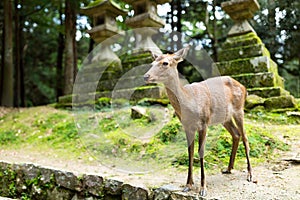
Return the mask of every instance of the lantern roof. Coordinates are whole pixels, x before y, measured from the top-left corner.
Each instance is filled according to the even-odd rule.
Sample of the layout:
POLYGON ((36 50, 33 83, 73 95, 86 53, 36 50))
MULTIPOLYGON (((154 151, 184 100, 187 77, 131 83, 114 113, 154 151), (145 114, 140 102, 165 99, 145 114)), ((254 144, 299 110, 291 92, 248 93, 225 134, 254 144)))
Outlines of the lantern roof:
POLYGON ((242 20, 249 19, 253 17, 255 12, 260 9, 259 3, 255 0, 230 0, 232 1, 227 1, 222 3, 221 6, 224 11, 234 20, 242 20))
POLYGON ((92 2, 87 6, 82 8, 81 9, 81 13, 85 15, 93 17, 93 16, 98 15, 100 14, 98 13, 104 13, 105 11, 109 11, 117 16, 120 15, 125 16, 123 15, 127 15, 128 11, 121 8, 121 7, 118 3, 113 0, 96 0, 92 2))
MULTIPOLYGON (((170 0, 149 0, 152 1, 158 4, 162 4, 167 3, 172 1, 170 0)), ((144 1, 150 1, 148 0, 122 0, 122 1, 127 3, 130 4, 135 3, 133 2, 144 1)))

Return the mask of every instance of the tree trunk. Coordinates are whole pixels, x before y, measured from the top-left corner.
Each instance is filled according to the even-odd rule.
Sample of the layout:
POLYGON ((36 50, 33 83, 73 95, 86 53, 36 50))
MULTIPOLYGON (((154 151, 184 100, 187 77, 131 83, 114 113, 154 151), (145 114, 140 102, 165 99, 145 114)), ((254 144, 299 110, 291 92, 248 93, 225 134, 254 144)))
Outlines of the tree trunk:
POLYGON ((13 68, 14 68, 13 61, 13 28, 12 21, 13 23, 12 11, 13 13, 12 6, 12 1, 8 0, 4 0, 3 6, 4 12, 4 34, 3 32, 4 40, 4 50, 3 48, 4 54, 4 63, 2 73, 2 85, 1 104, 2 106, 13 107, 14 99, 13 95, 14 95, 13 91, 14 87, 13 68))
POLYGON ((14 101, 14 105, 17 107, 22 106, 20 107, 25 107, 25 89, 24 76, 23 55, 24 44, 23 43, 24 40, 23 35, 23 24, 24 22, 21 10, 18 7, 19 4, 23 5, 23 1, 22 0, 20 1, 15 1, 15 88, 14 101))
POLYGON ((64 95, 71 94, 73 89, 73 85, 75 78, 74 72, 76 71, 76 67, 74 63, 78 62, 75 59, 76 54, 74 53, 76 50, 76 45, 74 45, 74 40, 76 33, 76 9, 77 11, 76 1, 72 0, 66 0, 65 15, 66 16, 65 21, 65 60, 64 81, 64 95))
POLYGON ((216 14, 215 14, 216 12, 217 0, 213 0, 213 11, 212 9, 213 15, 213 38, 211 38, 212 40, 213 57, 213 58, 216 63, 218 60, 218 46, 217 29, 217 23, 216 14))
MULTIPOLYGON (((64 44, 64 36, 62 32, 59 32, 58 37, 58 42, 57 57, 56 74, 56 99, 58 102, 58 98, 63 95, 63 62, 64 44)), ((59 15, 61 26, 63 26, 62 9, 61 4, 59 10, 59 15)))
POLYGON ((276 14, 275 9, 276 7, 275 0, 268 0, 268 18, 269 28, 269 32, 271 35, 271 37, 273 37, 270 42, 270 47, 272 47, 274 48, 270 48, 271 57, 274 58, 275 58, 274 56, 277 51, 276 46, 276 20, 275 22, 276 14))

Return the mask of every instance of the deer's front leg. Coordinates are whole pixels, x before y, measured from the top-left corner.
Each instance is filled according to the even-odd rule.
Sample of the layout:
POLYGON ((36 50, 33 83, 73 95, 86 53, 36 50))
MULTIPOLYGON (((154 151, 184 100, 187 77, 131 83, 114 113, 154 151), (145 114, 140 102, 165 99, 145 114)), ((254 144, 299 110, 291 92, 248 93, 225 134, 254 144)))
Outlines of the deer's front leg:
POLYGON ((206 186, 206 182, 204 168, 204 153, 205 149, 206 133, 206 128, 204 129, 199 131, 199 144, 198 151, 200 160, 201 174, 201 182, 200 193, 199 191, 200 196, 206 196, 207 194, 206 186))
MULTIPOLYGON (((192 143, 188 142, 188 146, 189 162, 188 174, 186 186, 183 190, 183 192, 187 192, 191 190, 194 183, 193 180, 193 168, 194 152, 194 141, 190 142, 192 143)), ((189 139, 188 140, 189 142, 189 139)))

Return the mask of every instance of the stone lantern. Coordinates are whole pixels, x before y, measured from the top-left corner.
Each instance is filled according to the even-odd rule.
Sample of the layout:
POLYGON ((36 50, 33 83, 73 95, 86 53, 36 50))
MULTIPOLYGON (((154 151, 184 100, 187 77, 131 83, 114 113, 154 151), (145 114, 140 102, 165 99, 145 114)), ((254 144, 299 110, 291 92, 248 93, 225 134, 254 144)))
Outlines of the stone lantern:
POLYGON ((287 110, 294 110, 297 106, 294 97, 289 92, 284 89, 284 82, 282 77, 278 73, 278 66, 272 59, 268 50, 255 31, 248 22, 254 15, 254 14, 260 7, 256 0, 232 0, 221 3, 222 8, 231 18, 235 23, 229 32, 226 40, 222 46, 222 50, 218 52, 218 62, 216 64, 221 75, 229 75, 239 81, 247 88, 248 96, 246 103, 246 109, 251 109, 261 105, 268 110, 282 111, 287 110))
POLYGON ((247 20, 253 18, 255 12, 259 10, 261 8, 256 0, 234 0, 236 1, 231 1, 223 2, 222 4, 222 8, 230 17, 235 23, 233 27, 231 29, 228 34, 229 36, 234 35, 239 35, 250 32, 255 32, 247 20))
POLYGON ((106 60, 121 63, 121 62, 117 55, 111 50, 110 46, 112 41, 106 41, 106 39, 111 37, 117 34, 122 34, 122 31, 119 30, 116 23, 116 17, 120 15, 124 16, 127 15, 127 11, 122 10, 118 4, 112 0, 97 0, 86 7, 81 9, 81 13, 91 17, 93 21, 93 25, 92 29, 87 31, 95 42, 98 44, 100 43, 103 45, 100 52, 92 60, 102 60, 100 61, 106 60))
POLYGON ((161 53, 160 49, 156 45, 151 38, 153 34, 157 33, 157 29, 163 27, 165 23, 157 14, 157 5, 166 3, 171 1, 169 0, 122 0, 125 2, 132 5, 134 12, 134 17, 126 19, 126 24, 130 27, 135 29, 136 37, 136 48, 145 51, 151 51, 157 53, 161 53))

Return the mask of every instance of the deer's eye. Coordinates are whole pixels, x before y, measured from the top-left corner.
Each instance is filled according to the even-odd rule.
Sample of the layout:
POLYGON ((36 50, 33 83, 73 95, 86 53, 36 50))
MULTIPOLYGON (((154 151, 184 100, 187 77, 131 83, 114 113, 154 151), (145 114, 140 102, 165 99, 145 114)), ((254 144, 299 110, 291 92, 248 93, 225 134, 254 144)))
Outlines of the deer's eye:
POLYGON ((162 62, 163 66, 167 66, 168 64, 168 62, 163 62, 163 64, 162 62))

